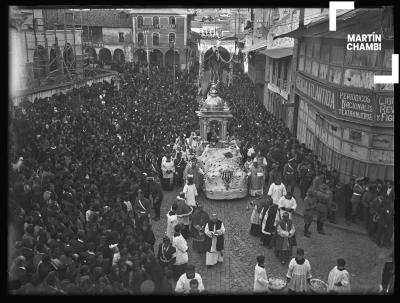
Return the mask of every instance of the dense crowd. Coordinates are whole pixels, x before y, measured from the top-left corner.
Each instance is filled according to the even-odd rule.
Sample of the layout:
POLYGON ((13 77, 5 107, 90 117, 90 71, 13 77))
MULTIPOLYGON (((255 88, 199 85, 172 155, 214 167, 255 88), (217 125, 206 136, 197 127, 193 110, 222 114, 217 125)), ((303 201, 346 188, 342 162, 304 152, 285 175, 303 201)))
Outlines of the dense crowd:
POLYGON ((150 280, 154 282, 155 291, 171 292, 174 286, 170 284, 171 274, 162 270, 154 254, 154 235, 151 230, 150 220, 137 220, 135 202, 140 191, 147 198, 157 196, 157 182, 148 182, 144 172, 157 177, 159 166, 157 161, 166 146, 173 143, 178 134, 189 132, 198 126, 193 109, 196 105, 194 80, 196 72, 176 72, 175 86, 171 69, 151 70, 149 79, 146 71, 132 64, 126 64, 119 83, 121 90, 116 90, 116 83, 98 83, 48 98, 27 102, 21 107, 13 109, 11 127, 12 135, 9 192, 10 227, 16 240, 12 263, 9 271, 11 280, 21 280, 24 286, 18 292, 73 293, 139 293, 143 281, 150 280))
MULTIPOLYGON (((10 280, 20 280, 24 285, 17 291, 23 293, 41 292, 50 293, 140 293, 146 291, 144 282, 151 281, 156 292, 173 293, 177 278, 168 266, 164 271, 154 251, 155 238, 149 216, 141 216, 137 201, 163 199, 157 179, 164 176, 161 170, 164 155, 170 162, 173 148, 178 140, 191 139, 198 126, 195 110, 198 106, 196 99, 196 71, 177 71, 174 82, 172 69, 156 68, 149 72, 134 64, 126 64, 122 67, 118 90, 115 83, 97 83, 74 90, 68 93, 29 102, 13 110, 10 128, 12 134, 9 188, 9 215, 16 242, 9 270, 10 280), (156 182, 149 181, 149 176, 155 177, 156 182)), ((254 86, 246 75, 235 71, 235 76, 230 86, 220 83, 218 88, 220 97, 226 100, 234 116, 228 125, 229 136, 235 139, 242 153, 244 163, 259 159, 265 173, 264 186, 268 189, 281 178, 286 187, 299 187, 303 200, 311 187, 318 190, 320 185, 326 184, 332 192, 332 198, 326 198, 325 216, 333 222, 335 213, 332 203, 345 207, 348 220, 364 219, 371 235, 379 245, 390 245, 393 228, 393 210, 394 190, 388 192, 393 183, 374 180, 357 179, 360 188, 360 199, 354 196, 355 184, 340 184, 337 171, 328 171, 326 166, 292 135, 283 122, 274 118, 256 98, 254 86)), ((181 186, 187 175, 173 156, 174 167, 166 172, 180 171, 176 184, 181 186)), ((316 208, 313 204, 310 209, 311 214, 316 208)))

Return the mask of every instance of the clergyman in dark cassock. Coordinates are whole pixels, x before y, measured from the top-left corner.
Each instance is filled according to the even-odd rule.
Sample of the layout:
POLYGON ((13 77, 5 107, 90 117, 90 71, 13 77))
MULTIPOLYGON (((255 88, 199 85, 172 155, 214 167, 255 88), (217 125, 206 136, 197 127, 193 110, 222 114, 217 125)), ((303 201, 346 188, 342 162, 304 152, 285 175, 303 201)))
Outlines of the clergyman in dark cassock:
POLYGON ((218 219, 216 214, 212 214, 211 219, 207 224, 205 228, 206 240, 205 247, 206 245, 206 265, 211 266, 223 262, 223 256, 222 252, 224 248, 224 237, 225 229, 222 221, 218 219))
POLYGON ((270 198, 268 199, 267 200, 267 205, 262 209, 260 213, 261 229, 261 241, 264 246, 269 246, 267 247, 272 248, 273 243, 272 242, 273 237, 276 230, 276 226, 275 225, 278 208, 278 205, 273 203, 272 199, 270 198))

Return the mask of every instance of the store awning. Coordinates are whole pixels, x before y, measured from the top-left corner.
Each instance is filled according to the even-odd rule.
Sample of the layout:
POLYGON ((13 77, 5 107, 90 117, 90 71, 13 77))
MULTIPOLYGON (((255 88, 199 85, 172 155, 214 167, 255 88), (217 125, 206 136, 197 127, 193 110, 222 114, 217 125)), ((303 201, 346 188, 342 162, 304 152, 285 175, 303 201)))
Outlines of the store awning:
POLYGON ((289 56, 293 55, 293 47, 288 47, 290 48, 281 48, 269 49, 261 51, 260 53, 265 55, 271 58, 280 58, 289 56))
POLYGON ((267 47, 267 41, 263 41, 258 43, 257 43, 251 46, 247 47, 242 50, 243 53, 248 53, 248 52, 261 50, 267 47))

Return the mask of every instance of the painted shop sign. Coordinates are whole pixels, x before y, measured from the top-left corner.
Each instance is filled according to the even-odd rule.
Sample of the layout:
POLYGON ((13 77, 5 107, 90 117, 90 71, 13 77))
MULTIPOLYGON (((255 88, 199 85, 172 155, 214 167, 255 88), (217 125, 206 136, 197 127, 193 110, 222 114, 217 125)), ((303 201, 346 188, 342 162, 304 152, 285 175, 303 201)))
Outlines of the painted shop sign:
POLYGON ((297 92, 302 95, 310 99, 313 103, 319 107, 321 107, 331 113, 336 114, 335 97, 335 90, 331 88, 322 85, 301 75, 301 74, 297 73, 295 82, 297 92))
POLYGON ((344 118, 349 118, 352 120, 356 119, 357 120, 370 123, 374 122, 374 111, 375 113, 373 94, 360 94, 342 90, 338 92, 338 102, 337 106, 338 110, 338 115, 344 118))
POLYGON ((376 95, 377 104, 376 105, 376 122, 380 124, 386 124, 393 125, 394 123, 394 96, 385 94, 386 95, 376 95))

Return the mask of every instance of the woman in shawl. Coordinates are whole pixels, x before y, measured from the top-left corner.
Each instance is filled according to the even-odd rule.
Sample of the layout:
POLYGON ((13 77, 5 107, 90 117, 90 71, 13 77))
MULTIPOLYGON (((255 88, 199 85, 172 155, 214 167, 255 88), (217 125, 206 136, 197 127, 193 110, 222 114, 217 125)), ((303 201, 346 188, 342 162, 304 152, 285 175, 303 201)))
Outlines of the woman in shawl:
POLYGON ((197 202, 197 207, 195 211, 192 216, 192 222, 191 229, 193 240, 193 249, 198 252, 201 253, 205 253, 206 249, 205 248, 205 237, 204 230, 205 226, 209 220, 209 216, 207 212, 205 211, 204 210, 202 205, 198 203, 197 202))

